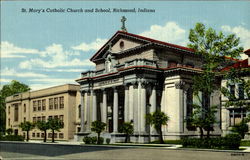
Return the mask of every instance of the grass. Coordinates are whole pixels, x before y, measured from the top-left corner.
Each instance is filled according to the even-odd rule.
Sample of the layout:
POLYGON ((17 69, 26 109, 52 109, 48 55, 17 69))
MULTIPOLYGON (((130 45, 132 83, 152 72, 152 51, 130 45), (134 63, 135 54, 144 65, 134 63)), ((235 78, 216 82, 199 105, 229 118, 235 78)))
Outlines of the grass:
POLYGON ((250 141, 249 140, 247 141, 241 141, 241 142, 240 146, 250 146, 250 141))
MULTIPOLYGON (((164 143, 167 144, 181 144, 181 140, 164 140, 164 143)), ((152 144, 160 144, 159 140, 154 141, 150 142, 152 144)))

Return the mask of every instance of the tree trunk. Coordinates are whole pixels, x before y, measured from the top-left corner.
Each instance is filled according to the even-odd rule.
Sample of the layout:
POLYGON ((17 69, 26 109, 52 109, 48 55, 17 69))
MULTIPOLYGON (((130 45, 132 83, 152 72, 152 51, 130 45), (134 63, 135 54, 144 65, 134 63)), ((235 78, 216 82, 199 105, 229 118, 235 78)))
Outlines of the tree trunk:
POLYGON ((44 130, 44 141, 45 143, 47 138, 46 131, 47 130, 44 130))
POLYGON ((52 130, 52 142, 54 142, 54 130, 52 130))
POLYGON ((100 144, 100 133, 98 133, 97 140, 97 144, 100 144))
POLYGON ((163 144, 164 144, 162 132, 162 127, 160 125, 159 130, 159 135, 160 143, 163 144))
POLYGON ((199 127, 200 131, 200 139, 203 139, 203 131, 202 127, 199 127))
POLYGON ((207 138, 210 138, 210 127, 207 131, 207 138))
POLYGON ((126 144, 128 141, 128 134, 126 134, 125 141, 126 144))
POLYGON ((27 131, 27 136, 26 140, 28 143, 29 139, 29 131, 27 131))

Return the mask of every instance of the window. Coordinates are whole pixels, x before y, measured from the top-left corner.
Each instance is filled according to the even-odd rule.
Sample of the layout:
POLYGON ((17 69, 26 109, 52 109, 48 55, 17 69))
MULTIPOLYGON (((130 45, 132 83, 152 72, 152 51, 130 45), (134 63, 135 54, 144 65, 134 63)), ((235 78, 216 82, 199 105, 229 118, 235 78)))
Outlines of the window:
POLYGON ((18 105, 16 104, 14 108, 15 108, 14 111, 14 121, 18 121, 18 105))
POLYGON ((33 111, 36 111, 37 105, 37 101, 33 101, 33 111))
POLYGON ((240 98, 241 100, 244 99, 244 89, 243 84, 239 84, 238 87, 239 100, 240 98))
POLYGON ((233 126, 241 122, 243 119, 244 118, 246 117, 246 109, 242 108, 233 108, 235 109, 230 109, 230 126, 233 126))
POLYGON ((41 117, 37 117, 37 121, 41 121, 41 117))
POLYGON ((53 109, 53 98, 50 98, 49 101, 49 108, 50 110, 53 109))
POLYGON ((57 133, 54 133, 54 138, 57 138, 57 133))
POLYGON ((26 111, 26 104, 24 104, 24 114, 26 111))
POLYGON ((60 115, 59 118, 63 123, 64 120, 64 116, 62 115, 60 115))
POLYGON ((54 119, 58 119, 58 116, 56 115, 55 114, 54 119))
POLYGON ((36 117, 33 117, 33 122, 36 122, 36 117))
POLYGON ((8 126, 10 126, 10 117, 8 120, 8 126))
POLYGON ((24 122, 26 122, 26 117, 24 117, 24 122))
POLYGON ((230 94, 234 96, 235 94, 235 85, 230 85, 230 94))
POLYGON ((54 109, 58 109, 58 98, 54 98, 54 109))
POLYGON ((171 68, 173 67, 177 67, 177 62, 173 61, 169 61, 168 63, 168 67, 171 68))
POLYGON ((37 137, 40 137, 40 133, 37 133, 37 137))
POLYGON ((42 102, 42 109, 43 111, 46 110, 46 99, 43 99, 42 102))
POLYGON ((63 133, 59 133, 59 138, 63 139, 64 137, 63 133))
POLYGON ((32 137, 35 137, 35 133, 32 133, 32 137))
POLYGON ((42 121, 46 121, 46 116, 42 116, 42 121))
POLYGON ((48 136, 48 138, 52 138, 52 133, 49 133, 48 136))
POLYGON ((10 114, 10 106, 8 106, 8 114, 10 114))
POLYGON ((41 133, 41 138, 44 138, 44 133, 41 133))
POLYGON ((49 119, 52 119, 54 117, 50 116, 49 115, 49 119))
POLYGON ((64 97, 60 97, 59 99, 60 103, 60 109, 64 108, 64 97))
POLYGON ((81 118, 81 105, 79 105, 78 108, 78 118, 81 118))
POLYGON ((41 111, 41 100, 38 100, 38 111, 41 111))
POLYGON ((120 49, 124 49, 124 42, 122 40, 119 45, 120 45, 120 49))

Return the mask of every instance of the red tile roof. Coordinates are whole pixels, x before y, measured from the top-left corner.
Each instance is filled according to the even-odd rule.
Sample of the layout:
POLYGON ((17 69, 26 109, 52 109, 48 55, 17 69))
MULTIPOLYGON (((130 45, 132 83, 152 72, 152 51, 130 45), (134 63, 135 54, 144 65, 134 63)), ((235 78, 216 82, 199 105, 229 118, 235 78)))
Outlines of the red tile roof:
POLYGON ((249 50, 244 51, 245 54, 250 55, 250 49, 247 49, 249 50))
POLYGON ((231 69, 232 68, 249 68, 250 66, 248 63, 248 59, 244 59, 246 60, 242 60, 237 62, 230 66, 228 66, 222 69, 221 71, 227 71, 231 69))
POLYGON ((178 45, 173 44, 161 41, 153 39, 138 35, 122 31, 117 31, 110 39, 110 40, 105 43, 91 58, 90 60, 92 61, 95 57, 99 55, 99 54, 105 47, 115 36, 119 34, 123 34, 134 37, 140 39, 146 40, 147 41, 156 43, 172 47, 179 49, 181 49, 185 51, 192 52, 194 52, 194 50, 190 48, 185 47, 178 45))

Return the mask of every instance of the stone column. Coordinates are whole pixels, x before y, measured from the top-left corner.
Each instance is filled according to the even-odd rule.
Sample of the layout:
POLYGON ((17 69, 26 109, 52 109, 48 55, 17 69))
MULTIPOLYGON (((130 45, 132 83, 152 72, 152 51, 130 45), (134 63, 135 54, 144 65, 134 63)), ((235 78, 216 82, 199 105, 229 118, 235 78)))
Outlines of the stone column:
POLYGON ((118 93, 116 88, 114 88, 114 94, 113 109, 113 133, 117 133, 118 131, 118 93))
POLYGON ((140 116, 141 119, 139 120, 141 121, 140 126, 140 130, 141 134, 145 134, 146 132, 146 120, 145 115, 146 117, 146 84, 142 84, 141 89, 141 101, 140 116))
POLYGON ((97 102, 96 93, 93 89, 92 91, 93 101, 92 105, 93 103, 92 108, 92 122, 96 121, 97 119, 97 102))
POLYGON ((81 91, 81 128, 80 132, 83 133, 84 131, 84 122, 85 124, 84 115, 84 107, 85 107, 83 99, 85 96, 85 92, 81 91))
POLYGON ((101 115, 102 122, 107 123, 107 94, 105 90, 103 88, 103 104, 102 113, 102 117, 101 115))
POLYGON ((137 126, 138 124, 138 130, 140 133, 141 127, 141 89, 142 87, 141 82, 139 79, 138 84, 137 97, 138 95, 137 99, 138 97, 137 106, 137 112, 136 116, 138 117, 137 126))
POLYGON ((125 122, 129 122, 130 121, 129 118, 129 89, 128 91, 129 87, 130 86, 125 85, 125 91, 124 106, 124 120, 125 122))
POLYGON ((134 89, 133 85, 130 85, 129 88, 129 92, 128 97, 129 95, 129 101, 128 99, 129 103, 129 108, 128 119, 129 123, 132 119, 133 121, 133 107, 134 99, 133 101, 134 97, 133 94, 134 90, 132 89, 134 89))
POLYGON ((87 132, 90 132, 90 127, 91 123, 90 116, 91 112, 90 107, 90 102, 91 94, 89 90, 86 95, 86 111, 87 109, 86 113, 87 117, 86 116, 87 120, 86 118, 87 124, 87 132))
POLYGON ((139 133, 138 120, 138 98, 139 100, 138 95, 138 85, 135 83, 133 86, 133 121, 134 129, 134 133, 137 134, 139 133))
MULTIPOLYGON (((150 102, 151 106, 150 109, 150 113, 154 113, 156 110, 156 86, 154 86, 156 85, 152 86, 152 92, 150 98, 150 102)), ((156 130, 155 130, 154 126, 151 125, 150 128, 150 134, 156 134, 156 130)))

